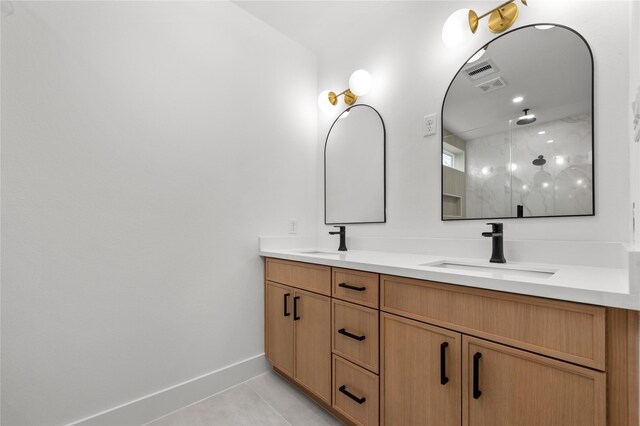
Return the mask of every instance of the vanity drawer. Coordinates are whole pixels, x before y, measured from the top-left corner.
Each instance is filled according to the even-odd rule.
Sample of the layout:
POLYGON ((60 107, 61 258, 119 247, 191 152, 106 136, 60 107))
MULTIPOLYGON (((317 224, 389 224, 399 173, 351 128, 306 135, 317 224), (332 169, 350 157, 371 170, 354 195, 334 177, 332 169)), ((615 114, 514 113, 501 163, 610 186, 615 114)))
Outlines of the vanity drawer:
POLYGON ((378 374, 378 367, 379 315, 379 311, 357 305, 332 299, 332 316, 333 320, 332 347, 333 352, 378 374))
POLYGON ((372 373, 333 354, 333 381, 332 404, 333 408, 353 422, 358 425, 378 425, 378 415, 379 407, 378 403, 379 393, 379 377, 372 373))
POLYGON ((331 268, 326 266, 277 259, 267 258, 266 263, 266 280, 299 288, 329 296, 331 293, 331 268))
POLYGON ((371 307, 378 309, 379 279, 379 275, 374 273, 365 272, 346 269, 332 268, 332 297, 371 307))
POLYGON ((600 370, 605 370, 605 308, 596 306, 519 295, 413 279, 382 275, 381 280, 381 310, 401 315, 480 337, 600 370))

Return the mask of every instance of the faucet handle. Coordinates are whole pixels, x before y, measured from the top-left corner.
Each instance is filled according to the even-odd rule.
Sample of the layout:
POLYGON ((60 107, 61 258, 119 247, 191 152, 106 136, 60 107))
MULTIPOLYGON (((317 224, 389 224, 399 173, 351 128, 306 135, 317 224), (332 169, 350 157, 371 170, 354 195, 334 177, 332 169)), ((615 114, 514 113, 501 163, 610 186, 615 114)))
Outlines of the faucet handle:
POLYGON ((492 227, 492 232, 502 232, 503 228, 503 223, 487 223, 487 225, 491 225, 492 227))
POLYGON ((346 226, 334 226, 335 228, 339 228, 339 231, 330 231, 329 234, 332 235, 346 235, 346 226))

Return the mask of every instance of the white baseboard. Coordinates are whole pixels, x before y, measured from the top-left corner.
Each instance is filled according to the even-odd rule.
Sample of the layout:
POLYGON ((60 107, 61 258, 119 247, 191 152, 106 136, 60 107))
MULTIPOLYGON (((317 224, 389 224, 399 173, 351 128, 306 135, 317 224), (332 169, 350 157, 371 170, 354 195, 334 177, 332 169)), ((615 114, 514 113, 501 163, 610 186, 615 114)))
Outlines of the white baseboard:
POLYGON ((71 423, 67 426, 115 426, 139 426, 224 390, 241 383, 268 370, 269 366, 263 353, 253 357, 151 394, 71 423))

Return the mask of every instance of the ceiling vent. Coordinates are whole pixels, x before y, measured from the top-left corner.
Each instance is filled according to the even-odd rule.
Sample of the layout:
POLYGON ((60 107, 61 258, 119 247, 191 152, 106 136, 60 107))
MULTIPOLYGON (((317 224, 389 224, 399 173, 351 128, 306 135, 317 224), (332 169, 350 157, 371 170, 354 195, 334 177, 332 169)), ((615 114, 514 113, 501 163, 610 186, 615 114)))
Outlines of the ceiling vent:
POLYGON ((478 88, 485 93, 491 92, 502 88, 507 86, 506 81, 502 77, 498 77, 491 80, 482 83, 476 86, 478 88))
POLYGON ((483 61, 464 69, 464 71, 470 80, 474 81, 484 77, 495 73, 499 71, 499 70, 492 60, 488 59, 483 61))

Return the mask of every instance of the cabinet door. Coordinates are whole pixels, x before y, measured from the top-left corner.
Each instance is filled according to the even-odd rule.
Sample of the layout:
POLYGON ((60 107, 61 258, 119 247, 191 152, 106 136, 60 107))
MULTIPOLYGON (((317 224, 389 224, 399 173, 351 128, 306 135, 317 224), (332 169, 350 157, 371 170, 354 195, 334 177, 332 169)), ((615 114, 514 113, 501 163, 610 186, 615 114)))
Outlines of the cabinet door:
POLYGON ((293 300, 293 292, 292 288, 269 282, 267 282, 265 289, 265 350, 266 358, 275 366, 287 374, 292 375, 294 366, 294 353, 293 316, 292 312, 293 300))
POLYGON ((381 424, 411 426, 459 426, 461 422, 461 335, 451 331, 393 315, 381 313, 381 424))
POLYGON ((605 425, 605 373, 599 372, 468 336, 463 337, 463 425, 510 426, 542 426, 553 425, 572 426, 605 425))
POLYGON ((294 379, 303 386, 314 393, 329 404, 331 404, 331 306, 329 297, 295 289, 294 294, 294 301, 295 365, 294 379))

